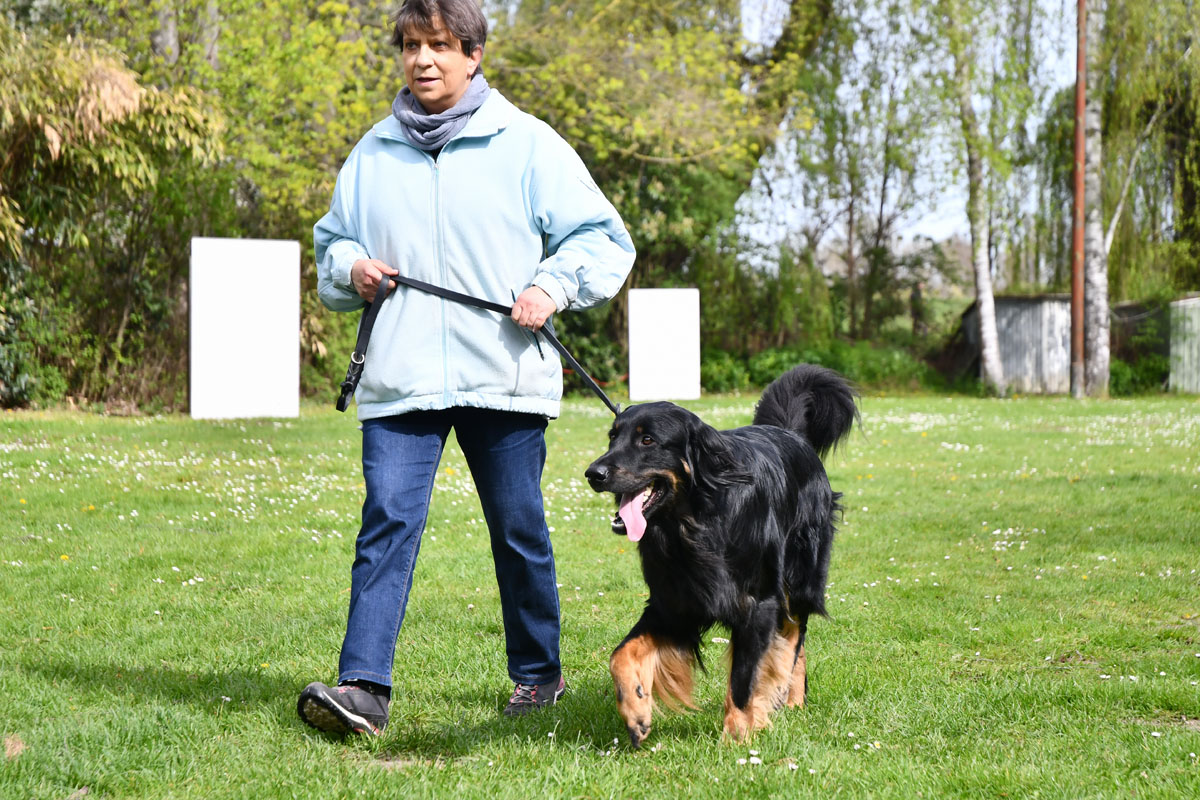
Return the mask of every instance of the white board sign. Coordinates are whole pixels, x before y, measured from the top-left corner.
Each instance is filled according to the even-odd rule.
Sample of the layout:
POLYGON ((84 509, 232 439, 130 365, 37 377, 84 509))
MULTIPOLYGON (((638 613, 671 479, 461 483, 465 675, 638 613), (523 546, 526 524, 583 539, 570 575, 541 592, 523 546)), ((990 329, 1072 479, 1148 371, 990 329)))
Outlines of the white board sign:
POLYGON ((629 388, 631 401, 696 399, 700 397, 700 305, 698 288, 677 289, 630 289, 629 294, 629 388))
POLYGON ((189 286, 189 362, 190 410, 192 418, 211 419, 299 416, 300 249, 297 241, 192 238, 189 286))

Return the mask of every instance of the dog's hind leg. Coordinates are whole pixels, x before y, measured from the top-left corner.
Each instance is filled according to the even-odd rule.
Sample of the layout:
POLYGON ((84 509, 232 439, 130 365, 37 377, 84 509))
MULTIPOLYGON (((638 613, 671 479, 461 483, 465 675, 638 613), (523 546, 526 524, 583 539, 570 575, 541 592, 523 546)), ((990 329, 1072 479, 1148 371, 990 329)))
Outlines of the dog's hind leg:
POLYGON ((772 713, 784 705, 789 696, 794 664, 795 642, 788 638, 784 631, 776 633, 759 663, 748 708, 749 717, 744 726, 746 733, 770 726, 772 713))
POLYGON ((676 708, 682 705, 692 707, 692 674, 694 658, 691 652, 661 637, 642 631, 640 623, 616 649, 610 658, 610 672, 613 678, 618 710, 625 724, 633 746, 638 748, 649 733, 654 705, 653 697, 656 693, 668 706, 676 708))
POLYGON ((803 707, 806 698, 807 686, 805 639, 807 620, 806 615, 797 624, 788 619, 784 626, 784 635, 789 643, 793 663, 791 668, 790 685, 786 701, 787 707, 803 707))
POLYGON ((724 733, 736 741, 745 741, 753 731, 769 724, 769 715, 782 688, 787 672, 780 669, 781 638, 776 631, 778 604, 773 601, 760 602, 743 625, 735 628, 731 635, 731 658, 730 681, 725 703, 724 733), (765 699, 768 693, 772 695, 770 700, 765 699))

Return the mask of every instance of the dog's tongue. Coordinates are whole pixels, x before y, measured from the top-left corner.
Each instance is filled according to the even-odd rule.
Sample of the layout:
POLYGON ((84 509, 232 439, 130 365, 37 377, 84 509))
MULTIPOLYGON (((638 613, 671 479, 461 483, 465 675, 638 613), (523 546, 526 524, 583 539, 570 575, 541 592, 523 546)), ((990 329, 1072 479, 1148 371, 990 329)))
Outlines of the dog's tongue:
POLYGON ((640 540, 645 532, 647 524, 643 511, 646 496, 645 492, 623 494, 618 513, 625 525, 627 536, 631 541, 636 542, 640 540))

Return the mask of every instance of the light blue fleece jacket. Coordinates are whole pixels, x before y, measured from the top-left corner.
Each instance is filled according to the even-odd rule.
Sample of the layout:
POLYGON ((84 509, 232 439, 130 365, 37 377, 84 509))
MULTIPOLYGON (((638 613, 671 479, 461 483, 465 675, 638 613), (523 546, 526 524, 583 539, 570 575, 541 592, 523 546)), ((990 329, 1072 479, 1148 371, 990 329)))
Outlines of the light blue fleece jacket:
MULTIPOLYGON (((314 227, 319 297, 333 311, 353 311, 366 305, 351 286, 350 269, 358 259, 377 258, 403 275, 507 306, 531 284, 544 289, 560 311, 599 305, 618 293, 632 266, 636 250, 617 212, 597 187, 579 157, 550 126, 521 111, 494 89, 463 130, 445 145, 437 159, 410 144, 394 117, 385 118, 360 140, 339 172, 330 210, 314 227)), ((558 354, 543 341, 540 354, 528 331, 497 313, 476 309, 401 286, 384 302, 374 326, 356 396, 359 420, 462 405, 558 417, 562 390, 562 372, 558 354)))

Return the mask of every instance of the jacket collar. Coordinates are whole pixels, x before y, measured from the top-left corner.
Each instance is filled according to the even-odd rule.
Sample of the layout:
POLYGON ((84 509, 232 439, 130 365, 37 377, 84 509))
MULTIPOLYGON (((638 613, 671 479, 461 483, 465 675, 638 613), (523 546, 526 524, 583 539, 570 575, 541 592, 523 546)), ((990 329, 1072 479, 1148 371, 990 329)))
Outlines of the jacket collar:
MULTIPOLYGON (((484 138, 497 134, 509 125, 517 108, 493 87, 484 103, 471 116, 466 126, 451 141, 464 138, 484 138)), ((372 126, 372 132, 379 138, 397 141, 409 146, 414 146, 405 135, 397 119, 390 115, 372 126)))

